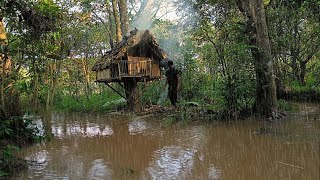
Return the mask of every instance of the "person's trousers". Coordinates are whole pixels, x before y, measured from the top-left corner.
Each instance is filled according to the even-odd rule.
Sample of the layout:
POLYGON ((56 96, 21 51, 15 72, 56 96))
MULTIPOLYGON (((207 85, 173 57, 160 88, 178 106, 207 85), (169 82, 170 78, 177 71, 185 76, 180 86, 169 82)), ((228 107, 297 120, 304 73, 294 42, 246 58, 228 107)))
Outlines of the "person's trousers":
POLYGON ((168 96, 170 100, 172 105, 175 106, 177 102, 177 87, 173 86, 169 86, 168 96))

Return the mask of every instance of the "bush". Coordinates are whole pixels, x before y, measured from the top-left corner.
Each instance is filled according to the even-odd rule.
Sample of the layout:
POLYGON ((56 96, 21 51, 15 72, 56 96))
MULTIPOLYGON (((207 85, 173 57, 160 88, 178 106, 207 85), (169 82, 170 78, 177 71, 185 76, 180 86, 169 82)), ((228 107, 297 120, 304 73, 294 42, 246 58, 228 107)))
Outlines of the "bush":
POLYGON ((281 99, 277 101, 277 106, 280 110, 287 111, 292 110, 292 106, 286 101, 281 99))
POLYGON ((69 96, 71 95, 66 95, 59 97, 60 101, 55 102, 54 107, 59 110, 68 111, 89 112, 100 112, 115 109, 123 108, 125 104, 121 103, 110 103, 110 105, 106 106, 105 104, 108 102, 113 102, 118 100, 122 98, 121 97, 112 91, 106 90, 100 93, 95 93, 91 95, 88 97, 85 95, 81 95, 77 97, 69 96))
POLYGON ((165 82, 164 78, 162 81, 160 80, 152 82, 145 86, 144 84, 140 84, 139 89, 139 91, 141 95, 140 99, 143 106, 148 106, 157 104, 161 104, 167 99, 166 90, 164 86, 165 82))
POLYGON ((7 119, 5 120, 1 120, 0 129, 0 177, 9 175, 19 169, 23 168, 25 165, 24 161, 15 157, 13 154, 21 149, 19 147, 27 145, 41 140, 41 138, 35 135, 38 130, 36 129, 30 128, 31 120, 24 119, 19 117, 7 119))

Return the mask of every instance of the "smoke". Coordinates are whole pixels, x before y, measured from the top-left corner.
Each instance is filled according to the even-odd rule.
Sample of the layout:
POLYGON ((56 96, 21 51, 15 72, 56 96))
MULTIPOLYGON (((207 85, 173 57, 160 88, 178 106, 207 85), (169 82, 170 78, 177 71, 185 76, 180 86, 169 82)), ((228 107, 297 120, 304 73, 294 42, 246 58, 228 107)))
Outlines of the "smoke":
POLYGON ((142 0, 141 3, 137 3, 129 5, 132 7, 131 15, 132 14, 134 18, 132 19, 131 28, 134 29, 134 28, 141 29, 151 29, 156 19, 167 20, 176 23, 183 18, 179 15, 183 15, 185 14, 179 14, 178 11, 182 9, 178 9, 181 4, 187 4, 182 0, 142 0))
POLYGON ((175 65, 179 64, 179 61, 182 57, 182 47, 185 43, 186 34, 196 27, 199 20, 196 12, 193 8, 193 0, 142 0, 141 3, 133 5, 128 4, 135 9, 131 13, 135 19, 132 20, 131 27, 132 29, 136 28, 140 30, 149 29, 156 38, 160 46, 167 54, 169 59, 173 61, 175 65))
POLYGON ((143 29, 150 29, 152 25, 153 19, 156 17, 157 11, 158 8, 159 10, 160 2, 158 4, 156 0, 142 0, 138 7, 132 7, 134 8, 134 12, 131 13, 133 13, 135 18, 133 20, 132 24, 132 28, 143 29))

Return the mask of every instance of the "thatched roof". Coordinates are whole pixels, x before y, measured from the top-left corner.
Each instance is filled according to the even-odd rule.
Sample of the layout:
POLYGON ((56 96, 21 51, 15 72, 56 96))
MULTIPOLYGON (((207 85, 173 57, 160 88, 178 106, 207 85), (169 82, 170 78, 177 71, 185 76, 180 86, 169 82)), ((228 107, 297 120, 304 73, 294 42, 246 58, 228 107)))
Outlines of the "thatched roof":
POLYGON ((139 57, 139 56, 146 57, 146 56, 151 57, 159 62, 167 57, 166 53, 160 48, 158 43, 156 42, 155 37, 151 34, 149 30, 140 30, 140 31, 136 29, 130 32, 130 36, 126 37, 119 43, 110 51, 109 51, 96 62, 92 69, 93 71, 102 70, 110 66, 111 63, 115 63, 120 60, 124 57, 129 50, 132 55, 132 53, 139 57), (143 55, 140 54, 142 53, 143 55))

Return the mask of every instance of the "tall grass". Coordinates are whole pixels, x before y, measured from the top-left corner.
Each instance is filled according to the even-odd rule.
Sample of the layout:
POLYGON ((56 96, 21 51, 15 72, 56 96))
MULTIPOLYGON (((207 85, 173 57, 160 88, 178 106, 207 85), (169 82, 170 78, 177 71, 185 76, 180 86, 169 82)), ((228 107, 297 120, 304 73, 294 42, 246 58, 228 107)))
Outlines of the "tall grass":
POLYGON ((100 112, 107 111, 115 109, 124 108, 126 104, 122 101, 117 101, 122 98, 121 97, 112 91, 106 90, 100 93, 94 93, 88 96, 84 95, 80 95, 76 97, 68 95, 64 95, 59 97, 59 101, 56 101, 54 105, 55 109, 60 110, 66 111, 85 112, 100 112))

